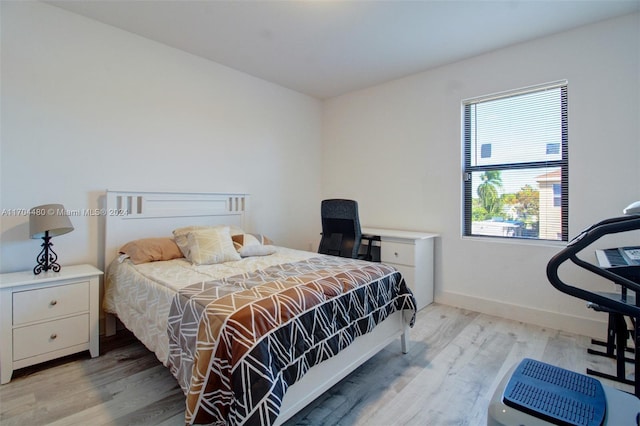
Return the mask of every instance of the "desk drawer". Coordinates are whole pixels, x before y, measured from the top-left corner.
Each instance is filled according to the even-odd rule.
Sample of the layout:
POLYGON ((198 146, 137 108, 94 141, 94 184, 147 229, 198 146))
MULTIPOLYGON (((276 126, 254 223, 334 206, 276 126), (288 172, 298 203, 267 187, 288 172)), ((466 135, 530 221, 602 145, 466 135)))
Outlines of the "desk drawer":
POLYGON ((81 344, 89 342, 89 314, 83 314, 76 316, 20 328, 13 329, 13 357, 15 361, 81 344))
POLYGON ((19 325, 37 321, 50 319, 81 312, 89 311, 89 280, 76 283, 13 293, 13 325, 19 325))
POLYGON ((415 266, 415 246, 412 244, 399 243, 395 242, 382 241, 381 246, 381 261, 384 263, 395 263, 410 266, 415 266))

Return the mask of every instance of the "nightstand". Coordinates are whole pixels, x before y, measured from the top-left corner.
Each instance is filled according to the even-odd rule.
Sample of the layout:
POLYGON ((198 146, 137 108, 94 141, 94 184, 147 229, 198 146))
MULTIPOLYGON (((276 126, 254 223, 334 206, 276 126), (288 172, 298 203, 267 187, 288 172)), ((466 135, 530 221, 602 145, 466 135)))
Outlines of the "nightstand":
POLYGON ((362 232, 380 237, 380 261, 393 266, 401 272, 408 286, 413 291, 418 311, 434 301, 434 241, 439 235, 433 233, 362 227, 362 232))
POLYGON ((0 384, 9 383, 14 370, 89 349, 92 358, 99 356, 99 277, 103 272, 90 265, 62 266, 60 273, 50 271, 35 275, 30 271, 0 274, 0 384))

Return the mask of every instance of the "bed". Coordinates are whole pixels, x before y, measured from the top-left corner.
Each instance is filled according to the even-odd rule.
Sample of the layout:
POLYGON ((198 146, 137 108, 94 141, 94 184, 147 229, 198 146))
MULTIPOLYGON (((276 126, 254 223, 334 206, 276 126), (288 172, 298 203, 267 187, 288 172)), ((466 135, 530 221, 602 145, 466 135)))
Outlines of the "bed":
POLYGON ((246 193, 175 193, 107 191, 105 209, 105 289, 106 335, 115 334, 115 316, 170 369, 186 395, 185 424, 241 424, 280 425, 395 339, 400 340, 402 353, 408 352, 408 331, 415 318, 415 301, 399 272, 387 265, 323 255, 273 245, 264 235, 251 233, 249 198, 246 193))

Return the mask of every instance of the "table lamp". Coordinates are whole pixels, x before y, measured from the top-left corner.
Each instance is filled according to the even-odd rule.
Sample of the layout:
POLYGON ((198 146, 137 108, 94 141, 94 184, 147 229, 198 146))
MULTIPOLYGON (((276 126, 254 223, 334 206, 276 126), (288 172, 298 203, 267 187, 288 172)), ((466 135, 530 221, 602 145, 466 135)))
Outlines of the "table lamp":
POLYGON ((30 228, 30 238, 35 239, 42 238, 43 242, 41 246, 42 250, 37 258, 37 264, 32 271, 37 275, 42 272, 52 270, 55 272, 59 272, 61 268, 57 261, 57 254, 50 248, 54 245, 50 241, 53 236, 57 236, 65 234, 75 229, 67 215, 63 205, 59 204, 48 204, 35 207, 30 210, 29 222, 30 228))

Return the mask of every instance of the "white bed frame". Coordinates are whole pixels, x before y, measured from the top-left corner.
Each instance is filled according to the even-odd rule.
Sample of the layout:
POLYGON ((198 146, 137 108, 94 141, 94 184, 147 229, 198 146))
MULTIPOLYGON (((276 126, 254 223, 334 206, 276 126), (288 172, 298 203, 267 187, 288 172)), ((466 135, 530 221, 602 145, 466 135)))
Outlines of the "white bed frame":
MULTIPOLYGON (((117 257, 119 248, 129 241, 141 238, 171 236, 172 230, 183 226, 228 224, 238 226, 247 231, 252 230, 247 220, 249 209, 249 195, 240 193, 194 193, 107 191, 106 197, 105 244, 105 268, 117 257)), ((354 343, 337 355, 310 369, 302 379, 290 387, 284 398, 276 425, 281 424, 295 414, 394 340, 400 338, 402 353, 408 353, 408 327, 404 320, 402 312, 396 312, 375 328, 371 333, 357 338, 354 343)), ((115 334, 115 318, 111 315, 106 316, 106 335, 115 334)))

